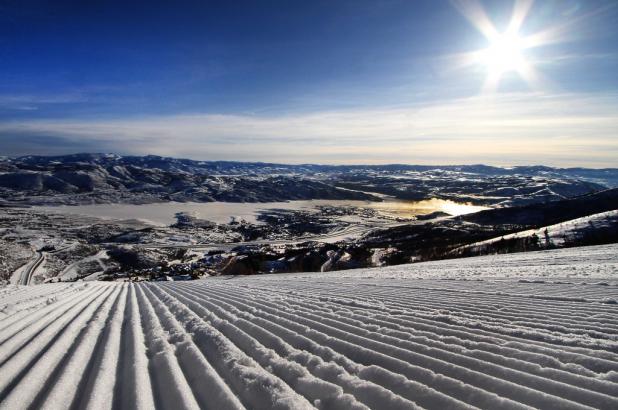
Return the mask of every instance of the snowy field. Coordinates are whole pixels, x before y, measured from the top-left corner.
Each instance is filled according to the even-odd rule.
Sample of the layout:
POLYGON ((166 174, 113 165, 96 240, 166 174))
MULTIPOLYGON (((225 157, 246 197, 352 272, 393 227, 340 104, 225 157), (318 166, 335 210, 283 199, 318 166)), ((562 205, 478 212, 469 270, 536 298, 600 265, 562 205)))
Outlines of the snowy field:
POLYGON ((425 263, 387 268, 317 274, 271 275, 248 277, 222 277, 190 282, 119 284, 97 282, 4 287, 0 289, 0 407, 7 409, 38 408, 205 408, 209 409, 250 408, 408 409, 413 408, 453 409, 466 408, 503 409, 522 408, 618 408, 618 246, 613 245, 425 263))

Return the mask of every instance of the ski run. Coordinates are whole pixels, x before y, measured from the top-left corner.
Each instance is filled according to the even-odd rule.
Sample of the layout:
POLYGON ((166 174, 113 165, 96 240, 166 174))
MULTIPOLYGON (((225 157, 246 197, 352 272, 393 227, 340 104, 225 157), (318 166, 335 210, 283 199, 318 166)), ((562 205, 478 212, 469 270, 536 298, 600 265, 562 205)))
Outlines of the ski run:
POLYGON ((609 245, 426 263, 356 271, 213 278, 188 282, 132 283, 81 282, 24 286, 10 285, 0 289, 0 409, 43 409, 76 408, 107 409, 297 409, 312 408, 335 409, 520 409, 529 408, 590 409, 618 409, 618 245, 609 245))

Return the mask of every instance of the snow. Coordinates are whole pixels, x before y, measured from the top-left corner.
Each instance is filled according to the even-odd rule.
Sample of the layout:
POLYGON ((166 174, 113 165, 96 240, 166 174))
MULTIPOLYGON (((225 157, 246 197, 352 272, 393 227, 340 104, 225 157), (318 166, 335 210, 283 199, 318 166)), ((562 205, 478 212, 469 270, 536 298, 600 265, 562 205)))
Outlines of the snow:
POLYGON ((586 233, 593 233, 600 229, 608 229, 618 225, 618 210, 613 210, 587 216, 548 226, 537 229, 532 229, 518 232, 478 242, 463 246, 454 250, 453 255, 467 249, 480 250, 488 245, 497 243, 502 240, 537 237, 539 241, 539 246, 544 247, 559 247, 564 246, 567 240, 586 233))
POLYGON ((122 408, 301 409, 305 408, 354 409, 381 408, 395 409, 542 408, 618 408, 618 267, 618 244, 441 261, 383 268, 333 272, 210 278, 198 281, 153 283, 74 282, 27 286, 9 285, 0 289, 0 409, 37 408, 122 408))

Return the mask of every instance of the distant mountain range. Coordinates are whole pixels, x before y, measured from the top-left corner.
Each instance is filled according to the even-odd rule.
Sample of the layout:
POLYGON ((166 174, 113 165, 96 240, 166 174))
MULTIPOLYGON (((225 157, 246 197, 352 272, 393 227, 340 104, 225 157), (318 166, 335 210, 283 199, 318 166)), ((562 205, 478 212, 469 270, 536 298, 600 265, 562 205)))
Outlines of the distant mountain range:
POLYGON ((261 202, 308 199, 347 199, 380 200, 381 194, 401 199, 425 199, 434 197, 479 203, 505 205, 544 202, 576 196, 618 186, 618 169, 556 168, 541 166, 524 166, 505 168, 482 165, 438 166, 394 164, 388 165, 324 165, 310 164, 292 165, 256 162, 200 161, 153 156, 121 156, 113 154, 75 154, 63 156, 30 156, 0 159, 0 198, 6 201, 28 204, 60 204, 129 202, 138 203, 165 201, 194 201, 261 202))
POLYGON ((410 165, 404 164, 362 165, 283 164, 259 162, 213 161, 200 161, 151 155, 143 156, 122 156, 114 154, 84 153, 61 156, 25 156, 0 160, 0 171, 7 163, 26 169, 40 167, 47 168, 55 165, 86 164, 99 165, 103 167, 114 166, 132 166, 172 172, 185 172, 195 174, 247 175, 252 173, 261 174, 305 174, 328 173, 352 173, 360 171, 367 171, 392 173, 399 172, 422 172, 439 170, 493 176, 507 175, 552 176, 584 179, 612 187, 618 187, 618 168, 609 168, 597 169, 576 167, 572 168, 557 168, 537 165, 531 166, 498 167, 479 164, 471 165, 410 165))

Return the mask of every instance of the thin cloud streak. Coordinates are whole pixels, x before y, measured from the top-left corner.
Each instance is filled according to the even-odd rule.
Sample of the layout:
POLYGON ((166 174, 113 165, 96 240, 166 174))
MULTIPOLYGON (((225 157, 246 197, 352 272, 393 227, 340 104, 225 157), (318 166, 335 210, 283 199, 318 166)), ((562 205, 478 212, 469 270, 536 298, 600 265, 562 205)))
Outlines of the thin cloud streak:
POLYGON ((27 146, 28 136, 53 136, 63 140, 63 147, 92 146, 125 154, 152 154, 200 159, 252 160, 281 162, 356 163, 482 163, 508 165, 540 163, 561 166, 590 166, 601 167, 618 166, 618 94, 571 94, 549 95, 538 93, 522 93, 475 97, 419 107, 317 112, 298 115, 272 116, 195 114, 112 120, 45 120, 13 121, 0 124, 0 153, 20 153, 20 144, 27 146))

